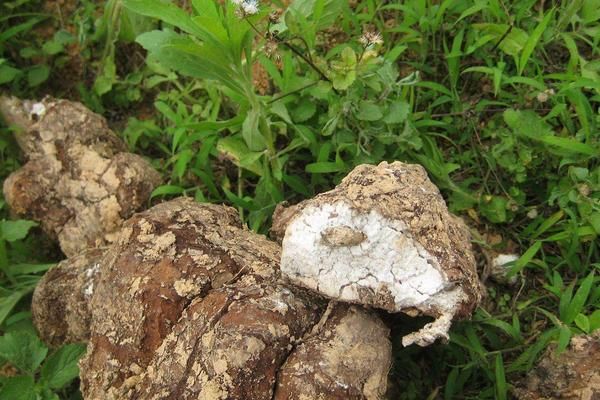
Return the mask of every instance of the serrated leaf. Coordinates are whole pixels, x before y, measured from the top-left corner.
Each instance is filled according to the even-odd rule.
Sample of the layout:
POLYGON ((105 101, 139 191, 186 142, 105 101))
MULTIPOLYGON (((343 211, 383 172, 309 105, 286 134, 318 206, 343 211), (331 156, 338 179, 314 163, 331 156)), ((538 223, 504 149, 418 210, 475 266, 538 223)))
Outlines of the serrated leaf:
POLYGON ((57 351, 48 357, 41 369, 41 377, 51 389, 60 389, 78 376, 79 372, 78 362, 81 357, 86 351, 86 346, 82 344, 69 344, 62 347, 57 351))
POLYGON ((292 115, 294 122, 299 123, 305 122, 313 116, 316 112, 316 106, 315 102, 308 98, 304 98, 292 111, 292 115))
POLYGON ((30 333, 18 332, 9 332, 0 337, 0 357, 8 361, 21 371, 31 374, 33 374, 47 355, 48 349, 41 341, 38 337, 30 333))
POLYGON ((402 100, 396 100, 390 104, 389 108, 385 117, 383 121, 388 124, 395 124, 402 123, 405 121, 409 114, 410 109, 410 105, 406 101, 402 100))
POLYGON ((356 114, 356 118, 363 121, 376 121, 380 120, 383 116, 383 114, 380 107, 374 103, 369 101, 361 101, 358 106, 358 111, 356 114))

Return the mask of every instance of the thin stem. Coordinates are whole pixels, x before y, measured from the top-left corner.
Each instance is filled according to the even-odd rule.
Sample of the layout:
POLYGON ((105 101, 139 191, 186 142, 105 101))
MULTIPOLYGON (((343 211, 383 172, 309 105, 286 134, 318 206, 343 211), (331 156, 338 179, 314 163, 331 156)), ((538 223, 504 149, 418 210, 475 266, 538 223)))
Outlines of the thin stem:
POLYGON ((316 85, 320 81, 316 81, 297 89, 284 94, 271 100, 267 102, 267 104, 271 104, 277 101, 294 94, 302 91, 308 88, 316 85))
MULTIPOLYGON (((322 79, 330 83, 332 83, 330 79, 325 75, 323 71, 314 64, 310 58, 308 58, 299 50, 294 46, 278 37, 277 35, 271 36, 278 41, 277 42, 283 45, 290 50, 299 57, 306 63, 315 71, 317 72, 322 79)), ((264 39, 266 39, 265 35, 257 29, 253 23, 247 19, 245 19, 254 31, 260 36, 264 39)))

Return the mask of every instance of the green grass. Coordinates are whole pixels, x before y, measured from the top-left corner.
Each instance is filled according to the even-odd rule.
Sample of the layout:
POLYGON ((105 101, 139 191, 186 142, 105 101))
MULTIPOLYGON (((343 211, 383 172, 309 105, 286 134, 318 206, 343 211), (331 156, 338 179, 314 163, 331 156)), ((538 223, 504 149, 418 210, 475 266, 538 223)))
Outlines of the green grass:
MULTIPOLYGON (((148 0, 110 1, 95 26, 88 23, 95 16, 89 4, 77 10, 76 37, 94 78, 76 83, 77 91, 67 93, 110 117, 117 110, 125 109, 130 117, 122 133, 131 150, 148 157, 169 181, 153 193, 156 199, 186 194, 202 201, 234 204, 251 228, 266 233, 275 204, 283 200, 295 202, 330 188, 356 165, 394 159, 422 164, 443 193, 451 210, 465 218, 475 234, 475 246, 485 254, 516 247, 521 256, 510 269, 519 282, 514 288, 486 281, 487 297, 472 319, 454 325, 449 345, 401 349, 398 341, 404 320, 391 319, 396 349, 391 381, 395 399, 510 399, 511 385, 530 370, 540 353, 552 342, 564 349, 570 336, 600 329, 599 251, 597 237, 600 232, 600 61, 600 0, 548 1, 452 0, 361 1, 321 0, 297 0, 280 21, 267 22, 272 7, 262 5, 260 13, 240 21, 231 4, 223 10, 210 0, 191 1, 187 11, 148 0), (148 50, 145 66, 122 63, 118 53, 135 39, 148 50), (261 65, 272 87, 262 95, 256 89, 251 65, 261 65), (358 40, 365 31, 380 31, 384 42, 366 47, 358 40), (187 12, 201 14, 202 24, 196 25, 187 12), (141 117, 135 111, 143 106, 154 111, 141 117), (500 236, 493 244, 486 242, 484 233, 500 236)), ((13 9, 0 20, 0 68, 19 70, 2 87, 25 96, 53 91, 43 82, 31 86, 33 70, 47 67, 50 74, 61 66, 62 50, 33 60, 15 52, 24 43, 47 52, 59 50, 57 33, 43 44, 33 27, 39 16, 20 11, 28 3, 13 9)), ((12 142, 5 128, 1 149, 3 177, 19 165, 12 142)), ((8 243, 9 264, 23 262, 19 241, 8 243)), ((1 278, 4 300, 14 292, 6 274, 1 278)), ((27 309, 27 296, 9 312, 18 316, 27 309)))

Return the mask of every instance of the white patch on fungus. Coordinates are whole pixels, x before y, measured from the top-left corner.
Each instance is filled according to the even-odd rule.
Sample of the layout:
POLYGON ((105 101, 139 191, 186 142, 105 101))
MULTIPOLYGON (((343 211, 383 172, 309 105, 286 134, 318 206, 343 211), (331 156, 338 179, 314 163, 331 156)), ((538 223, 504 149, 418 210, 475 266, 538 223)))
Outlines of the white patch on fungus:
POLYGON ((40 117, 44 115, 46 111, 46 107, 43 103, 39 102, 37 102, 31 105, 30 114, 35 116, 39 118, 40 117))
POLYGON ((294 283, 316 291, 333 299, 378 307, 394 312, 412 309, 417 309, 440 317, 416 336, 407 337, 406 345, 413 343, 424 345, 429 344, 437 338, 447 339, 447 330, 457 307, 464 298, 464 291, 450 281, 439 265, 438 260, 413 238, 405 224, 401 220, 386 218, 375 210, 365 213, 356 212, 344 201, 307 206, 288 226, 282 245, 281 269, 283 274, 294 283))

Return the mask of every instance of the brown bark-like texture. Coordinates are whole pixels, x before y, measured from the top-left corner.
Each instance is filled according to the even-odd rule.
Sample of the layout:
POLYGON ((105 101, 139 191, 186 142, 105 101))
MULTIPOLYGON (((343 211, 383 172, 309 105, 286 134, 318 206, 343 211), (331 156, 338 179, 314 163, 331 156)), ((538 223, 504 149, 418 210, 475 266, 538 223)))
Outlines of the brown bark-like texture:
POLYGON ((353 399, 380 399, 385 391, 391 355, 388 331, 377 317, 357 307, 343 307, 326 319, 322 329, 312 332, 324 309, 321 298, 302 289, 284 285, 279 278, 280 246, 242 227, 235 210, 228 207, 196 203, 189 199, 178 199, 158 205, 143 213, 137 214, 125 224, 118 239, 102 259, 101 271, 91 303, 92 319, 90 340, 87 353, 81 364, 82 391, 86 399, 208 399, 271 400, 277 391, 280 399, 301 399, 302 382, 313 385, 311 374, 298 375, 283 389, 277 389, 287 367, 292 371, 318 371, 319 377, 332 377, 337 370, 336 383, 345 388, 343 392, 330 391, 323 386, 319 399, 338 399, 341 393, 351 393, 353 399), (366 367, 371 359, 379 365, 366 367), (333 359, 345 353, 349 357, 333 359), (318 348, 328 349, 320 354, 318 348), (370 352, 359 356, 362 350, 370 352))
POLYGON ((384 398, 386 387, 386 379, 391 366, 391 346, 388 340, 389 330, 375 314, 360 307, 338 304, 333 310, 324 325, 314 335, 310 336, 294 350, 280 370, 274 400, 375 400, 384 398))
POLYGON ((45 343, 53 347, 57 347, 68 343, 87 342, 89 335, 91 312, 89 304, 100 272, 100 265, 105 249, 90 249, 77 256, 64 260, 45 274, 35 289, 32 300, 32 318, 40 336, 45 343))
POLYGON ((567 349, 560 354, 556 352, 556 346, 552 346, 548 349, 534 368, 518 386, 514 393, 519 400, 596 400, 600 399, 600 331, 592 335, 582 335, 573 337, 567 349))
POLYGON ((64 253, 68 256, 76 255, 87 248, 104 246, 113 242, 123 222, 146 203, 154 187, 160 184, 160 175, 142 157, 126 152, 126 145, 108 127, 105 119, 76 102, 46 98, 39 102, 25 101, 7 97, 0 97, 0 114, 16 131, 15 136, 28 163, 5 179, 3 190, 6 200, 12 210, 18 214, 41 223, 42 228, 52 237, 57 238, 64 253))

